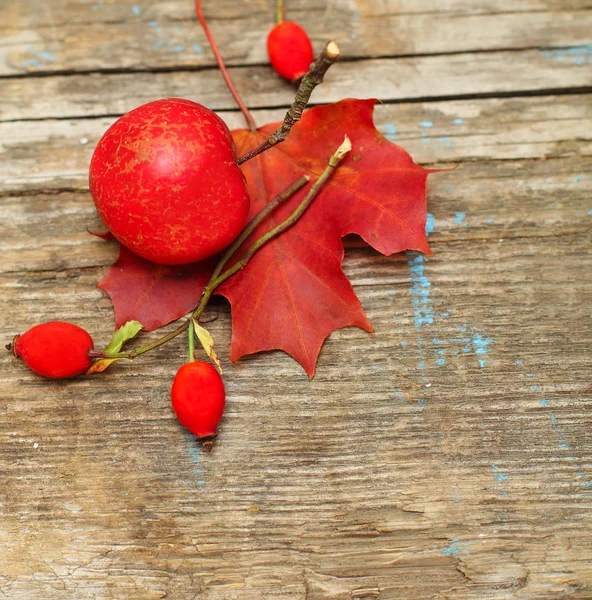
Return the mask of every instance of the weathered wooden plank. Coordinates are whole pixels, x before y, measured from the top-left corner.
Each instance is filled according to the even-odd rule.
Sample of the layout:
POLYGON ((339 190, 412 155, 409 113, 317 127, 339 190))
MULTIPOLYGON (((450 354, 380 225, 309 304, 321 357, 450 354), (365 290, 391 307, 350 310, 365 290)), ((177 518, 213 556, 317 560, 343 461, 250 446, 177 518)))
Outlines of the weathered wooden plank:
MULTIPOLYGON (((366 60, 338 63, 328 74, 324 84, 314 91, 313 103, 333 102, 348 97, 376 97, 384 102, 416 99, 482 95, 539 93, 592 86, 592 71, 589 60, 583 62, 580 56, 535 50, 473 54, 468 53, 449 56, 424 56, 411 58, 366 60)), ((4 94, 0 98, 0 120, 11 120, 86 117, 122 114, 143 103, 163 97, 183 97, 196 100, 215 110, 233 110, 235 106, 218 71, 213 69, 202 71, 81 75, 13 79, 3 83, 4 94)), ((289 106, 294 97, 294 88, 274 75, 270 67, 259 66, 230 69, 240 94, 250 108, 289 106)))
MULTIPOLYGON (((454 171, 430 176, 428 190, 428 207, 438 225, 434 240, 456 242, 469 239, 488 241, 504 238, 543 237, 581 233, 590 229, 590 198, 592 182, 588 158, 571 157, 542 161, 512 161, 465 163, 454 171)), ((111 264, 116 257, 117 247, 88 234, 85 227, 101 229, 90 195, 86 191, 49 192, 39 191, 2 199, 0 249, 3 259, 0 270, 4 272, 44 271, 76 269, 111 264)))
MULTIPOLYGON (((588 157, 592 151, 592 107, 586 95, 575 95, 560 98, 554 97, 471 100, 393 105, 377 105, 375 112, 376 125, 388 139, 403 146, 419 163, 430 164, 454 161, 501 159, 541 159, 577 154, 588 157)), ((0 123, 0 157, 11 157, 0 161, 0 192, 40 189, 86 188, 89 161, 95 145, 114 118, 0 123)), ((285 111, 278 109, 254 112, 258 123, 280 121, 285 111)), ((232 129, 245 126, 239 113, 221 113, 232 129)))
MULTIPOLYGON (((317 376, 310 384, 299 367, 281 353, 262 354, 232 366, 225 362, 229 404, 214 454, 201 457, 169 412, 168 389, 177 364, 185 358, 181 343, 101 377, 70 382, 45 382, 29 374, 7 354, 1 355, 0 387, 6 400, 0 415, 0 451, 5 475, 2 493, 3 590, 13 599, 46 598, 195 598, 347 598, 589 598, 591 553, 588 537, 592 464, 590 431, 585 422, 592 398, 586 394, 591 366, 589 306, 592 286, 580 277, 591 264, 587 234, 557 235, 551 245, 546 238, 446 242, 441 236, 421 276, 431 283, 429 296, 422 295, 408 256, 380 257, 367 249, 349 252, 345 266, 377 330, 373 336, 352 328, 334 334, 324 348, 317 376), (433 322, 415 325, 425 311, 433 311, 433 322)), ((13 316, 0 327, 4 338, 35 320, 57 316, 85 323, 102 343, 109 337, 110 310, 93 287, 97 273, 93 268, 68 272, 4 274, 3 287, 19 295, 13 316)), ((229 344, 229 309, 217 304, 218 320, 209 325, 222 349, 229 344)))
MULTIPOLYGON (((299 3, 289 9, 290 17, 305 26, 319 50, 328 39, 337 39, 346 57, 371 57, 545 47, 584 46, 591 42, 592 12, 585 1, 565 2, 509 2, 492 10, 490 2, 469 3, 465 1, 405 3, 395 0, 386 2, 341 0, 324 6, 314 2, 299 3)), ((97 3, 68 1, 58 5, 37 0, 32 4, 6 3, 0 10, 1 36, 3 41, 0 47, 0 75, 43 72, 91 70, 177 68, 215 65, 212 53, 193 13, 193 2, 128 2, 97 3)), ((212 29, 228 64, 247 65, 266 63, 265 36, 272 26, 274 17, 272 3, 218 2, 208 7, 212 29)), ((585 48, 580 48, 583 58, 589 57, 585 48)))

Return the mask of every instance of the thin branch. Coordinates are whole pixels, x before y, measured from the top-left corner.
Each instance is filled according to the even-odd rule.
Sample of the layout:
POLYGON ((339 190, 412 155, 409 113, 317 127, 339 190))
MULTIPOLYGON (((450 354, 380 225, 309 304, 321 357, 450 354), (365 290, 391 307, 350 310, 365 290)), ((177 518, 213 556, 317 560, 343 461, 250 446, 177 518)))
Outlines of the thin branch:
POLYGON ((276 0, 276 20, 277 24, 281 24, 285 19, 284 0, 276 0))
POLYGON ((300 84, 294 100, 281 125, 268 139, 255 149, 238 158, 237 163, 240 165, 285 140, 292 127, 300 120, 312 93, 316 86, 322 83, 324 76, 330 66, 336 62, 340 55, 340 51, 338 46, 335 42, 331 41, 326 44, 324 51, 315 59, 311 65, 310 69, 303 78, 300 84))
POLYGON ((301 177, 279 194, 271 201, 248 223, 239 236, 227 250, 220 259, 211 277, 210 281, 215 280, 223 270, 229 260, 253 232, 260 223, 272 212, 303 187, 311 179, 306 175, 301 177))
POLYGON ((195 331, 194 324, 191 318, 188 325, 188 362, 195 362, 195 331))
POLYGON ((216 43, 212 35, 202 12, 201 4, 201 0, 195 0, 196 13, 199 21, 205 33, 225 82, 236 103, 242 112, 250 130, 254 131, 257 129, 255 121, 249 110, 242 100, 231 79, 220 53, 216 43))

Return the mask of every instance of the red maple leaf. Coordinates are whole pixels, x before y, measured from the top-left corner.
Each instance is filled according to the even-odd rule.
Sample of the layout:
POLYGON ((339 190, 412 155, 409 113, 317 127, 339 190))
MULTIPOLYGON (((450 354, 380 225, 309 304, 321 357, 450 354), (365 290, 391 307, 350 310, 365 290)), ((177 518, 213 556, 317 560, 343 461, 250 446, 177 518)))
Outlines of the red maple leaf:
POLYGON ((117 261, 110 268, 98 286, 109 294, 113 302, 117 329, 130 320, 138 320, 148 332, 156 329, 186 314, 193 309, 199 300, 213 268, 213 260, 179 266, 165 266, 156 264, 139 257, 123 246, 120 246, 120 253, 117 261))
MULTIPOLYGON (((245 163, 242 168, 248 182, 252 216, 303 173, 315 180, 326 168, 329 158, 348 134, 354 146, 308 210, 295 226, 262 248, 250 261, 245 269, 235 275, 216 291, 232 304, 233 330, 230 356, 232 360, 257 352, 277 349, 285 351, 298 361, 312 378, 322 343, 333 330, 354 325, 372 332, 372 327, 341 266, 344 253, 342 237, 351 233, 360 235, 369 245, 386 255, 409 249, 430 253, 425 233, 426 209, 425 189, 427 176, 431 171, 416 165, 403 149, 387 141, 374 127, 372 115, 376 100, 349 100, 307 110, 283 143, 245 163)), ((141 259, 122 247, 120 257, 99 285, 108 292, 114 303, 118 326, 133 319, 142 323, 147 330, 155 329, 189 312, 198 301, 211 270, 211 264, 201 263, 179 267, 163 267, 141 259)), ((256 131, 238 130, 233 133, 239 156, 254 148, 276 130, 278 124, 269 124, 256 131)), ((245 244, 249 244, 288 216, 306 193, 305 188, 264 221, 245 244)))
MULTIPOLYGON (((315 179, 323 172, 330 157, 348 134, 354 147, 308 210, 295 226, 267 245, 253 257, 246 268, 234 276, 218 290, 232 305, 233 328, 231 360, 260 351, 282 349, 297 360, 312 378, 322 343, 332 331, 348 326, 357 326, 372 332, 372 328, 341 266, 343 255, 342 237, 350 233, 358 234, 371 246, 386 255, 409 249, 430 253, 425 232, 426 214, 425 188, 427 175, 431 172, 415 164, 403 149, 387 141, 374 127, 372 115, 375 100, 349 100, 308 110, 283 143, 249 161, 242 167, 248 181, 253 214, 299 176, 306 174, 315 179)), ((238 154, 246 153, 272 134, 279 124, 269 124, 255 132, 240 130, 233 132, 238 154)), ((262 224, 253 235, 253 240, 267 230, 287 217, 302 197, 304 190, 262 224)))

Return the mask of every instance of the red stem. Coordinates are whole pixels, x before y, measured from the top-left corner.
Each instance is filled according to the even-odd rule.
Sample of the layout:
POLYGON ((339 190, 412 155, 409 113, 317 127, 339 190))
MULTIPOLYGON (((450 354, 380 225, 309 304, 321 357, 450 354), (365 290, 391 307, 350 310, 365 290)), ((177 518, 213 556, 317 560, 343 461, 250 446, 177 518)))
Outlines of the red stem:
POLYGON ((254 119, 238 93, 232 81, 221 56, 215 41, 211 33, 207 24, 201 8, 201 0, 195 0, 195 6, 198 19, 205 33, 225 82, 236 103, 242 112, 250 130, 255 132, 257 128, 254 119))

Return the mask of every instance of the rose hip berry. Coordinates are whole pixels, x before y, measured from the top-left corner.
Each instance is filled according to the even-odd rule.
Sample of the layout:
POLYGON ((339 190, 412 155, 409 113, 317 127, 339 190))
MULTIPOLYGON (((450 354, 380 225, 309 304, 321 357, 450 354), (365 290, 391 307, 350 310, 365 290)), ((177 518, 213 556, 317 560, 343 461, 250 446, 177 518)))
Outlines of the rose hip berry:
POLYGON ((217 427, 223 413, 225 402, 225 391, 222 379, 218 372, 211 364, 199 361, 183 364, 176 374, 171 391, 172 405, 179 421, 199 439, 208 439, 215 436, 217 427))
POLYGON ((174 98, 154 101, 134 109, 117 120, 100 139, 91 160, 89 180, 90 190, 100 216, 114 237, 136 254, 153 262, 173 265, 194 262, 215 254, 233 241, 246 223, 250 204, 245 179, 236 162, 236 151, 230 131, 223 121, 210 109, 191 101, 174 98))
POLYGON ((267 50, 273 69, 281 76, 291 81, 295 81, 307 73, 314 58, 312 44, 305 30, 299 24, 289 21, 283 21, 275 26, 268 35, 267 42, 267 50))
POLYGON ((35 326, 23 334, 16 337, 14 345, 14 354, 22 359, 29 368, 40 375, 51 378, 65 378, 72 377, 86 371, 91 365, 89 351, 93 349, 94 344, 90 335, 79 326, 65 322, 55 321, 35 326))

